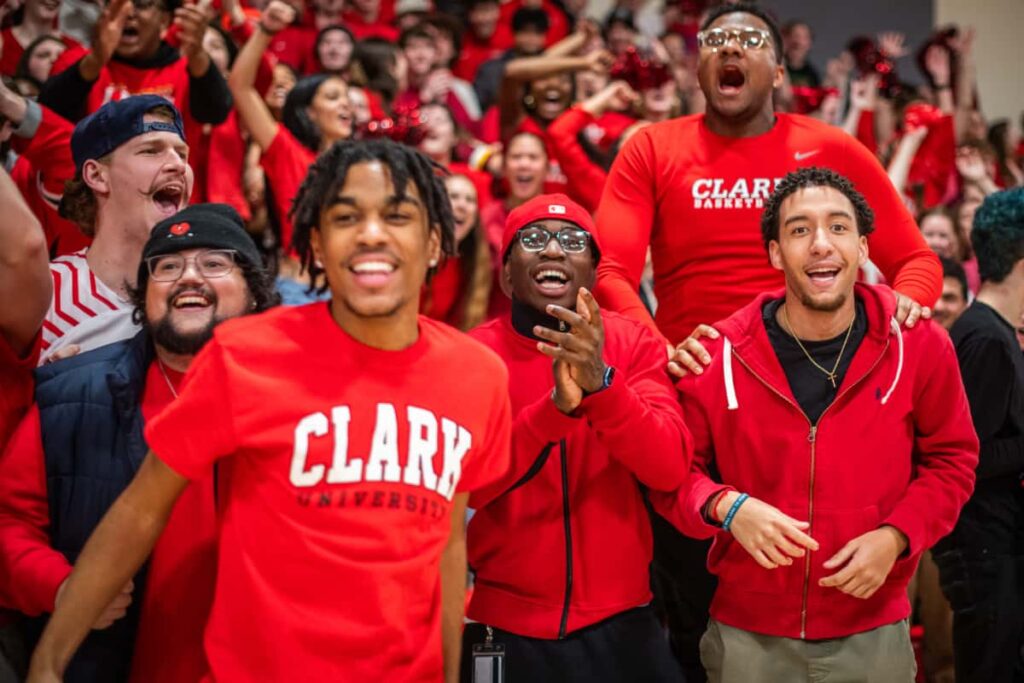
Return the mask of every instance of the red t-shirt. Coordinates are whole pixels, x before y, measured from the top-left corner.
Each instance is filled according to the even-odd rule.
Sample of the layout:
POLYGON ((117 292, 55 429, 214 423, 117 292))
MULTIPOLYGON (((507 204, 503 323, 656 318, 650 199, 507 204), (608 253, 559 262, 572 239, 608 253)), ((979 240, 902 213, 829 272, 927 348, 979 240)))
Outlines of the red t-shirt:
POLYGON ((315 162, 317 155, 297 140, 284 126, 279 124, 277 132, 270 145, 262 154, 260 162, 273 193, 274 207, 279 218, 281 229, 281 244, 286 250, 290 249, 293 231, 293 227, 288 217, 294 199, 311 165, 315 162))
POLYGON ((221 491, 221 529, 217 594, 204 641, 213 676, 216 681, 293 680, 368 681, 440 681, 443 675, 438 564, 449 535, 451 497, 483 486, 502 476, 509 465, 510 415, 507 370, 491 351, 448 326, 420 316, 418 341, 402 351, 383 351, 360 344, 338 327, 325 303, 283 308, 223 323, 192 363, 179 399, 146 427, 147 442, 166 463, 185 477, 193 478, 221 459, 226 473, 221 491))
MULTIPOLYGON (((177 502, 150 559, 132 667, 131 681, 151 683, 175 683, 198 680, 207 670, 202 643, 202 632, 212 603, 216 564, 216 521, 211 467, 191 484, 177 502)), ((62 554, 51 547, 48 529, 50 520, 43 446, 38 408, 33 405, 14 433, 0 461, 4 474, 0 479, 0 601, 31 616, 53 611, 56 591, 72 569, 62 554)), ((146 422, 173 400, 169 385, 153 362, 147 373, 141 408, 146 422)), ((169 381, 179 384, 181 376, 168 368, 169 381)))
MULTIPOLYGON (((214 598, 217 556, 217 520, 214 490, 215 478, 211 467, 205 473, 189 485, 175 504, 171 515, 150 558, 130 679, 134 683, 176 683, 199 680, 208 670, 203 644, 203 632, 214 598)), ((166 380, 156 363, 151 363, 147 375, 141 408, 144 420, 147 424, 173 401, 169 381, 179 392, 184 375, 168 367, 166 380)))
POLYGON ((673 343, 682 342, 699 323, 712 324, 732 314, 760 293, 783 286, 783 275, 770 265, 760 232, 760 219, 764 202, 784 175, 801 167, 826 166, 849 178, 867 200, 875 214, 875 232, 869 237, 870 257, 895 289, 931 307, 941 293, 941 268, 881 165, 865 147, 842 131, 805 116, 779 113, 773 129, 762 135, 746 138, 723 138, 708 131, 702 114, 684 117, 645 127, 630 138, 614 162, 595 218, 602 253, 596 297, 602 305, 648 323, 673 343), (637 294, 648 246, 651 250, 658 309, 653 322, 637 294))

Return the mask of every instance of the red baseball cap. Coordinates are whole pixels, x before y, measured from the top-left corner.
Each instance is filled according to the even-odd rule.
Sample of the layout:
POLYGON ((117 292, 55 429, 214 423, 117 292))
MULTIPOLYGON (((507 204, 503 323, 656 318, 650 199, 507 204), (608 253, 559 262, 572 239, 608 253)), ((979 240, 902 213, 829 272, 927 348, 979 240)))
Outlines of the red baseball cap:
POLYGON ((508 215, 502 237, 502 258, 506 256, 519 230, 537 221, 548 219, 555 219, 570 222, 589 233, 591 237, 591 243, 596 251, 600 252, 594 221, 587 210, 564 194, 544 194, 536 197, 513 209, 508 215))

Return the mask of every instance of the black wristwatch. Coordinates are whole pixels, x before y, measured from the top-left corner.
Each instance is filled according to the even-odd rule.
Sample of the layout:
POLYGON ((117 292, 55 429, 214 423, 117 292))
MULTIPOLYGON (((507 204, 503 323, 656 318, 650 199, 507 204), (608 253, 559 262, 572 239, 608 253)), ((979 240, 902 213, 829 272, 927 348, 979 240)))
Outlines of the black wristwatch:
POLYGON ((613 381, 615 374, 615 368, 612 366, 607 366, 603 378, 602 385, 596 390, 592 392, 583 390, 583 399, 591 395, 596 394, 610 387, 613 381))

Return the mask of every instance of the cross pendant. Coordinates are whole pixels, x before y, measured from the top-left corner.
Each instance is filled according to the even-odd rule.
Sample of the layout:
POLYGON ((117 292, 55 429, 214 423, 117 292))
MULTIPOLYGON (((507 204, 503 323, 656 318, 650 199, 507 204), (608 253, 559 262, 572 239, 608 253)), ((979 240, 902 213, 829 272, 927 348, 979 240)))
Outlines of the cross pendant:
POLYGON ((828 373, 827 375, 828 379, 831 383, 833 388, 835 389, 837 385, 836 384, 835 377, 834 373, 828 373))

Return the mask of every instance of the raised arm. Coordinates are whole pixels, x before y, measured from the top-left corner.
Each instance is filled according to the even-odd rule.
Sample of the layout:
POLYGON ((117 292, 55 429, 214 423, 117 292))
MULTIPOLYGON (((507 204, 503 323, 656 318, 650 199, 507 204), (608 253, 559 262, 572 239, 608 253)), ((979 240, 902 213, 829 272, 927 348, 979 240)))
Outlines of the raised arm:
POLYGON ((613 60, 611 54, 602 50, 583 56, 547 56, 525 57, 511 60, 506 66, 502 79, 499 95, 500 122, 502 139, 506 140, 518 125, 524 113, 520 99, 523 85, 531 81, 562 73, 586 70, 607 71, 613 60))
POLYGON ((262 56, 269 46, 275 33, 289 26, 294 16, 294 10, 281 0, 274 0, 264 9, 258 28, 241 50, 229 75, 228 84, 241 120, 261 149, 267 150, 278 132, 278 124, 255 86, 256 79, 262 56))
POLYGON ((610 109, 615 110, 625 109, 638 95, 624 82, 618 81, 610 84, 584 102, 569 109, 550 124, 547 130, 552 149, 568 179, 570 194, 592 213, 597 209, 608 173, 588 157, 578 138, 579 133, 589 124, 610 109))
POLYGON ((955 44, 955 49, 958 56, 957 64, 955 125, 958 140, 962 137, 968 126, 969 117, 975 106, 976 69, 973 48, 975 33, 973 28, 968 28, 955 44))
POLYGON ((159 537, 178 498, 188 483, 150 451, 133 481, 111 507, 84 547, 63 591, 60 602, 50 620, 33 655, 28 679, 30 683, 59 681, 71 657, 108 606, 122 591, 145 561, 159 537))
POLYGON ((24 355, 30 347, 43 322, 52 300, 52 288, 46 239, 42 227, 6 171, 0 168, 0 301, 6 302, 0 309, 0 331, 5 341, 18 356, 24 355))
POLYGON ((907 132, 897 145, 896 150, 887 169, 887 173, 895 189, 901 194, 905 193, 908 177, 913 160, 928 133, 928 128, 923 126, 907 132))

